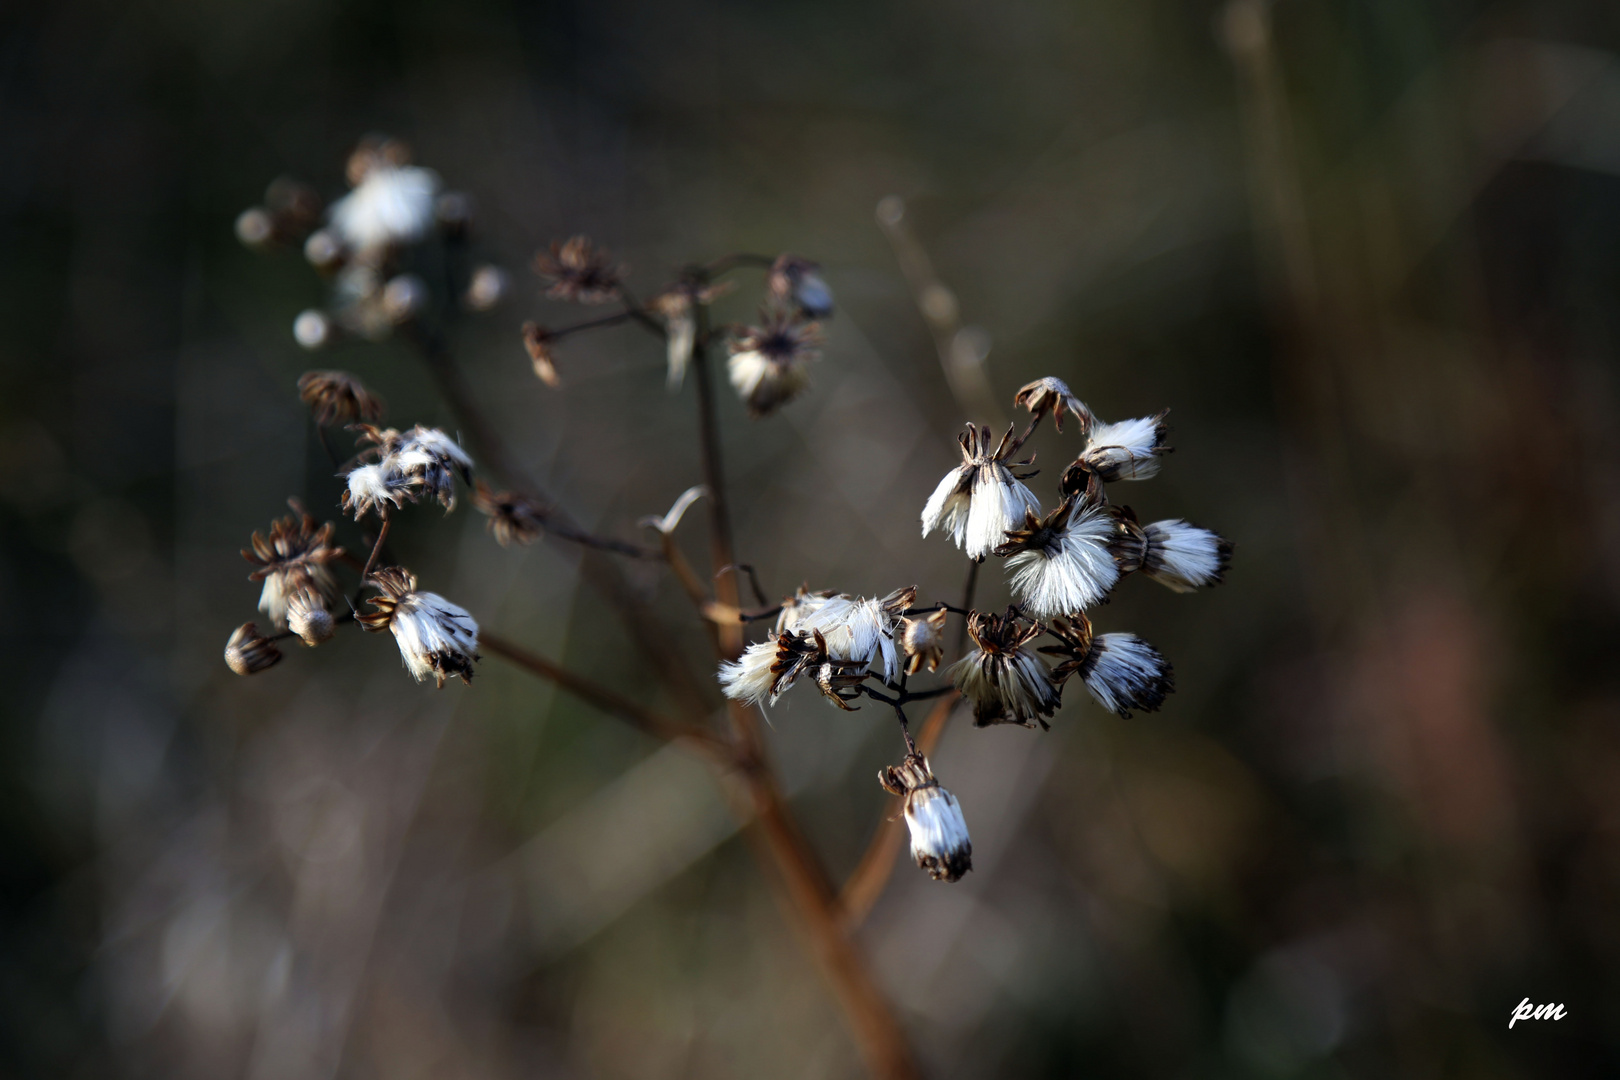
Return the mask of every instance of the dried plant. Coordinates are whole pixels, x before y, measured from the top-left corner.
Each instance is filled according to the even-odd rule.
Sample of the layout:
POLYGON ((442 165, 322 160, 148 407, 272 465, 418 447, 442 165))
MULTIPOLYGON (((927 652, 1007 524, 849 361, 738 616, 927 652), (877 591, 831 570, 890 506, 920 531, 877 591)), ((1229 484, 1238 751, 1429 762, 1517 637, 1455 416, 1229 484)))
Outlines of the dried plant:
MULTIPOLYGON (((317 230, 305 189, 241 233, 255 247, 304 227, 306 256, 332 282, 333 306, 298 317, 294 335, 308 347, 342 334, 372 339, 404 327, 468 440, 467 447, 437 427, 380 428, 381 400, 343 373, 310 372, 298 384, 321 433, 341 420, 356 434, 357 451, 344 466, 343 512, 378 524, 364 562, 331 545, 337 527, 301 514, 252 537, 253 579, 265 581, 260 606, 281 634, 266 638, 249 622, 230 635, 226 662, 246 676, 281 660, 275 641, 295 634, 312 646, 330 639, 344 622, 393 634, 406 668, 419 681, 471 680, 483 653, 517 665, 659 738, 685 741, 746 788, 762 843, 873 1073, 893 1077, 917 1075, 909 1042, 850 934, 863 908, 846 906, 799 828, 763 746, 760 711, 803 684, 843 711, 875 703, 894 717, 905 749, 900 764, 882 769, 880 783, 899 799, 917 864, 937 881, 954 882, 972 869, 972 849, 964 807, 937 782, 924 753, 958 695, 971 705, 976 723, 1048 727, 1073 676, 1101 706, 1122 716, 1157 709, 1173 687, 1170 664, 1147 643, 1129 633, 1094 634, 1087 613, 1136 571, 1179 592, 1217 584, 1230 562, 1231 545, 1216 534, 1176 519, 1141 526, 1130 509, 1109 501, 1108 484, 1152 477, 1166 452, 1164 414, 1106 425, 1059 378, 1045 377, 1019 389, 1013 403, 1030 414, 1022 434, 969 424, 959 441, 961 460, 925 499, 920 491, 922 534, 943 530, 965 554, 967 581, 963 603, 918 602, 916 587, 902 582, 884 597, 864 597, 806 586, 772 606, 754 585, 755 609, 742 608, 731 532, 710 366, 724 344, 730 381, 752 418, 767 418, 805 392, 834 298, 817 264, 798 255, 737 254, 687 266, 643 305, 626 289, 625 268, 581 235, 554 244, 534 260, 552 300, 619 306, 607 315, 551 329, 526 322, 520 336, 542 383, 559 386, 570 336, 633 323, 661 341, 671 391, 694 382, 703 476, 667 512, 642 519, 660 538, 656 548, 587 532, 528 475, 475 402, 436 323, 454 310, 488 310, 505 290, 504 275, 486 267, 436 293, 407 269, 413 250, 431 241, 468 244, 471 200, 442 192, 438 174, 411 164, 403 144, 375 137, 361 144, 348 163, 351 192, 333 205, 317 230), (547 541, 584 547, 582 574, 623 621, 651 676, 666 687, 677 714, 664 716, 481 628, 474 616, 395 565, 373 572, 391 527, 419 502, 436 501, 449 513, 468 484, 497 543, 547 541), (713 676, 688 672, 638 590, 630 588, 614 557, 662 561, 708 627, 717 665, 713 676), (1060 433, 1066 416, 1076 420, 1079 452, 1060 475, 1053 509, 1044 513, 1022 449, 1049 413, 1060 433), (736 270, 765 271, 764 314, 756 327, 715 328, 708 313, 736 270), (705 582, 675 546, 674 535, 699 499, 705 501, 713 575, 705 582), (1005 559, 1016 604, 999 615, 972 607, 978 569, 990 557, 1005 559), (334 616, 338 564, 355 568, 370 610, 334 616), (946 661, 950 619, 961 619, 960 653, 932 687, 909 682, 946 661), (938 698, 919 746, 906 710, 938 698), (713 724, 716 687, 726 700, 729 725, 713 724), (749 644, 745 628, 769 621, 770 633, 749 644)), ((875 896, 890 868, 881 859, 865 859, 843 896, 875 896)))

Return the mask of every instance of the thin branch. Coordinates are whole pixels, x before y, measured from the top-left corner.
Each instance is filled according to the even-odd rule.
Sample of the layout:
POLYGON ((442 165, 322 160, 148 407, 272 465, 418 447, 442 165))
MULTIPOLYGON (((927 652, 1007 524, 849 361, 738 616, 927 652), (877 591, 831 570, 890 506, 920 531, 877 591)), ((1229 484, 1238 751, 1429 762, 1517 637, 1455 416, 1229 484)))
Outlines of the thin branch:
MULTIPOLYGON (((960 609, 964 614, 971 612, 980 564, 980 560, 971 560, 970 566, 964 587, 963 600, 960 609)), ((968 633, 967 623, 964 619, 958 630, 956 649, 957 655, 961 655, 965 652, 968 633)))
MULTIPOLYGON (((445 401, 457 418, 475 454, 494 473, 550 508, 551 526, 546 535, 559 541, 574 542, 552 530, 560 529, 575 535, 589 535, 530 478, 479 408, 452 354, 441 340, 419 331, 410 335, 445 401)), ((650 662, 659 679, 674 692, 689 716, 705 716, 711 711, 712 693, 694 679, 672 642, 674 638, 659 627, 641 598, 612 561, 592 548, 586 548, 580 560, 580 575, 611 604, 631 639, 650 662)))
POLYGON ((532 651, 517 645, 499 636, 480 631, 478 642, 481 649, 550 681, 587 703, 636 727, 648 734, 666 741, 687 740, 696 744, 712 758, 723 764, 730 764, 729 744, 721 735, 709 729, 667 718, 612 690, 597 684, 532 651))

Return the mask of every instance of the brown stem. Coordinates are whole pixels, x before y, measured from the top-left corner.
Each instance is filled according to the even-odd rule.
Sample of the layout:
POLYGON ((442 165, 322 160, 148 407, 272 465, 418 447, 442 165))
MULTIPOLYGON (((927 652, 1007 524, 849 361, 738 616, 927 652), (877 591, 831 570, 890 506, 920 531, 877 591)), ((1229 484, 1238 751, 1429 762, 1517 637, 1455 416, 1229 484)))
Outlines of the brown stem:
MULTIPOLYGON (((788 907, 809 939, 809 948, 845 1014, 846 1020, 871 1074, 890 1080, 906 1080, 921 1076, 903 1028, 842 924, 838 897, 822 863, 798 827, 769 760, 754 710, 732 700, 728 704, 738 757, 759 824, 749 832, 757 848, 776 866, 789 901, 788 907)), ((713 387, 708 369, 708 322, 706 308, 699 304, 692 366, 699 402, 700 443, 703 478, 708 490, 716 603, 738 607, 737 575, 719 572, 734 563, 713 387)), ((716 627, 721 658, 735 657, 742 649, 741 623, 716 627)))
MULTIPOLYGON (((672 643, 673 638, 657 625, 645 603, 612 560, 588 547, 580 557, 580 575, 610 603, 632 640, 651 663, 660 681, 676 695, 684 714, 703 717, 712 711, 712 694, 695 680, 672 643)), ((461 425, 475 455, 498 476, 549 507, 554 526, 577 535, 589 535, 531 479, 477 405, 453 357, 441 340, 419 331, 411 336, 440 392, 461 425)), ((566 539, 548 530, 547 537, 563 543, 566 539)))
POLYGON ((374 566, 391 527, 391 518, 384 509, 381 515, 381 522, 377 538, 361 571, 359 587, 363 589, 371 571, 374 566))
MULTIPOLYGON (((885 889, 896 863, 903 837, 897 799, 885 803, 885 813, 860 861, 844 883, 839 900, 846 934, 860 926, 885 889)), ((916 738, 916 750, 925 756, 932 753, 959 698, 958 694, 953 690, 938 701, 925 720, 916 738)))
MULTIPOLYGON (((975 592, 980 560, 972 560, 965 583, 961 608, 965 612, 971 612, 975 592)), ((958 630, 956 649, 957 654, 961 656, 965 651, 968 633, 967 619, 965 615, 963 621, 958 630)))
POLYGON ((479 635, 480 648, 552 682, 589 704, 634 726, 654 737, 668 741, 684 739, 692 742, 713 760, 723 764, 731 764, 730 748, 723 737, 710 729, 670 719, 610 689, 601 686, 540 655, 497 636, 481 631, 479 635))

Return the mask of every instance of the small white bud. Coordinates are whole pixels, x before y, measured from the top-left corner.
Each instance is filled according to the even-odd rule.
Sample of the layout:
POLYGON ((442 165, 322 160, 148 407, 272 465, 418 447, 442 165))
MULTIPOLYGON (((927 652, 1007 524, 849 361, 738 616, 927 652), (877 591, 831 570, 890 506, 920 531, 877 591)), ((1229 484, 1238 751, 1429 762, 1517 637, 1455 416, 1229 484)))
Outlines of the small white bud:
POLYGON ((333 336, 333 324, 326 314, 316 309, 307 309, 299 314, 294 323, 293 332, 296 341, 304 348, 312 351, 322 348, 331 343, 333 336))
POLYGON ((477 267, 473 272, 463 298, 464 305, 471 310, 481 312, 492 310, 505 298, 509 288, 509 277, 505 271, 494 265, 485 264, 477 267))
POLYGON ((270 214, 263 208, 254 207, 242 212, 235 221, 235 232, 239 240, 246 246, 253 249, 261 249, 271 244, 274 239, 274 222, 270 214))

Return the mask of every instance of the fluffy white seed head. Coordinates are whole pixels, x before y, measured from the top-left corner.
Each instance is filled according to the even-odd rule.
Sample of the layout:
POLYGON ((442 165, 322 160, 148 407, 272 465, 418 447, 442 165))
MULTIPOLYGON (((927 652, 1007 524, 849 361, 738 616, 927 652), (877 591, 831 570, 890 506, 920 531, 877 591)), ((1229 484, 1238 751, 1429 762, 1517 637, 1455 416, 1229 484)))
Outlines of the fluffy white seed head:
POLYGON ((392 246, 411 244, 421 240, 434 220, 436 195, 440 182, 436 172, 420 167, 394 167, 380 164, 368 170, 351 193, 331 206, 330 226, 348 248, 362 252, 377 252, 392 246))
POLYGON ((465 681, 471 678, 471 662, 477 659, 478 625, 469 612, 432 592, 412 592, 400 599, 389 625, 400 651, 404 664, 418 682, 433 678, 441 688, 448 677, 459 674, 465 681))
POLYGON ((776 360, 757 349, 733 353, 728 359, 728 374, 730 382, 753 416, 766 416, 795 397, 809 385, 809 375, 803 363, 792 360, 776 360))
POLYGON ((1192 525, 1179 518, 1151 523, 1143 529, 1146 539, 1141 569, 1144 574, 1176 592, 1186 592, 1220 583, 1230 562, 1231 543, 1212 531, 1192 525))
POLYGON ((769 640, 750 644, 739 659, 721 663, 718 676, 725 696, 755 706, 769 702, 773 704, 777 697, 771 693, 776 676, 771 669, 776 660, 778 645, 774 637, 769 640))
POLYGON ((1174 687, 1173 673, 1169 662, 1150 645, 1135 635, 1127 633, 1110 633, 1094 637, 1087 662, 1079 672, 1090 694, 1105 708, 1123 717, 1131 716, 1131 710, 1155 711, 1174 687))
POLYGON ((1035 495, 1004 466, 997 462, 980 467, 974 482, 971 502, 962 545, 965 554, 974 559, 983 558, 1004 541, 1006 532, 1025 519, 1026 512, 1040 513, 1040 504, 1035 495))
POLYGON ((971 867, 971 842, 963 813, 956 797, 937 784, 913 791, 905 799, 905 818, 910 835, 912 856, 919 866, 926 870, 932 878, 949 882, 958 881, 971 867))
POLYGON ((1047 533, 1039 546, 1015 554, 1007 560, 1013 592, 1027 613, 1039 618, 1077 613, 1102 601, 1119 580, 1119 568, 1110 546, 1116 535, 1115 522, 1108 506, 1077 500, 1063 528, 1047 533))
POLYGON ((409 496, 410 480, 384 464, 370 464, 356 467, 347 475, 347 486, 343 496, 343 508, 358 520, 368 513, 385 513, 387 503, 398 509, 409 496))
POLYGON ((1118 480, 1145 480, 1157 474, 1160 464, 1160 456, 1168 450, 1163 443, 1166 432, 1162 413, 1155 416, 1139 418, 1110 424, 1096 423, 1091 428, 1086 451, 1082 455, 1102 479, 1111 482, 1118 480))

